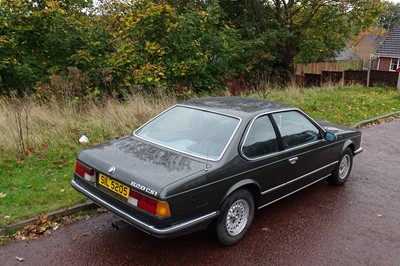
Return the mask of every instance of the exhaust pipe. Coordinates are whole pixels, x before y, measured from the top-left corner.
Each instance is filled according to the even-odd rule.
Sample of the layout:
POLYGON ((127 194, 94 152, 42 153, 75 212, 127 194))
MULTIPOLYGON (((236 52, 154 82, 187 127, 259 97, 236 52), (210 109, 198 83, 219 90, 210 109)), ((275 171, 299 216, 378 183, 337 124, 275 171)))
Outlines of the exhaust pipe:
POLYGON ((112 226, 113 228, 118 231, 119 230, 123 228, 129 224, 123 220, 119 220, 114 222, 113 221, 112 226))

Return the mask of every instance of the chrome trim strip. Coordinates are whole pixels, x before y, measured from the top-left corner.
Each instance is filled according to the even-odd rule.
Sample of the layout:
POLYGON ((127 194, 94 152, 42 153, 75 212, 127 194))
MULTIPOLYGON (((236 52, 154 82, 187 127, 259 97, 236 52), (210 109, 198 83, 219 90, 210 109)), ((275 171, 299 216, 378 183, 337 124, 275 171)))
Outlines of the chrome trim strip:
POLYGON ((318 182, 326 178, 332 174, 328 174, 330 175, 324 176, 324 177, 317 180, 300 188, 285 195, 266 204, 259 207, 258 209, 260 209, 267 206, 280 200, 297 192, 318 182))
POLYGON ((338 163, 338 161, 336 161, 332 163, 320 168, 306 174, 297 178, 291 180, 287 182, 270 189, 262 192, 261 195, 264 195, 271 192, 275 190, 283 187, 299 180, 317 172, 327 168, 338 163))
POLYGON ((95 202, 95 203, 100 205, 111 211, 125 220, 129 223, 141 230, 149 234, 159 237, 167 237, 201 223, 209 220, 217 216, 218 216, 219 212, 215 211, 197 218, 165 228, 160 229, 146 223, 121 210, 114 206, 110 203, 100 198, 79 184, 73 179, 71 182, 71 186, 95 202))
POLYGON ((363 149, 361 146, 360 148, 355 151, 354 150, 354 155, 356 155, 362 152, 363 150, 363 149))
POLYGON ((177 104, 169 108, 153 118, 140 127, 138 129, 134 131, 133 135, 141 139, 160 146, 171 150, 192 156, 198 158, 216 162, 220 160, 223 156, 229 145, 236 134, 242 122, 242 118, 241 118, 237 116, 226 114, 221 112, 217 112, 206 109, 190 106, 181 104, 177 104), (136 134, 137 130, 138 131, 152 121, 166 112, 176 107, 181 107, 194 109, 212 113, 221 115, 229 117, 236 119, 240 120, 239 121, 236 127, 226 145, 220 155, 217 159, 211 159, 205 156, 201 156, 187 152, 176 149, 156 142, 142 137, 136 134))

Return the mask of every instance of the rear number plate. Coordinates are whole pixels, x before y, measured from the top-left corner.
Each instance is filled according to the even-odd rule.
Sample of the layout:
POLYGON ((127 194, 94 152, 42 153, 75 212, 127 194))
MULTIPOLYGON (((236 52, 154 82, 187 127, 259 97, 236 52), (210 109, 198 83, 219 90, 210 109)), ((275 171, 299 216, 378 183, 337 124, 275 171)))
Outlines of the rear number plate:
POLYGON ((128 198, 130 190, 130 188, 129 187, 124 185, 117 181, 112 179, 105 175, 101 173, 99 173, 99 179, 98 183, 104 187, 120 195, 125 198, 128 198))

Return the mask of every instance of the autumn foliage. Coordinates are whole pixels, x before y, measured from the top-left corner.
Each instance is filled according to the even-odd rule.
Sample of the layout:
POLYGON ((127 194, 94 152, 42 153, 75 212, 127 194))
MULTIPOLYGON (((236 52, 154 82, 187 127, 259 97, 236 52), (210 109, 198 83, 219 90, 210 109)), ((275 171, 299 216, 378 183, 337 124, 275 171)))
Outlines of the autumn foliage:
POLYGON ((181 97, 224 90, 228 82, 237 84, 245 82, 250 89, 266 82, 284 83, 292 78, 294 63, 324 60, 335 55, 336 51, 344 46, 349 38, 382 20, 384 6, 380 0, 312 0, 308 1, 224 0, 191 1, 181 0, 98 0, 94 6, 92 0, 5 0, 0 2, 0 94, 11 95, 35 94, 40 101, 69 101, 82 102, 87 98, 101 101, 106 96, 114 94, 122 95, 127 92, 149 92, 164 91, 181 97))

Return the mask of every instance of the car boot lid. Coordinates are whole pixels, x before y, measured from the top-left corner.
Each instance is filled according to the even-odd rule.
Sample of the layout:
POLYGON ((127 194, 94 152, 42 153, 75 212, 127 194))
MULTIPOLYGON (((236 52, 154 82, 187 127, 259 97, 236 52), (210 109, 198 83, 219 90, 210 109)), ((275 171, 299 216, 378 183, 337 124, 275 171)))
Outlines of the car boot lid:
POLYGON ((183 178, 187 177, 204 170, 207 168, 207 164, 191 157, 142 140, 134 136, 128 136, 101 144, 82 151, 78 156, 78 160, 116 180, 136 188, 142 188, 143 191, 154 191, 153 194, 159 195, 161 190, 166 186, 171 184, 183 178))

